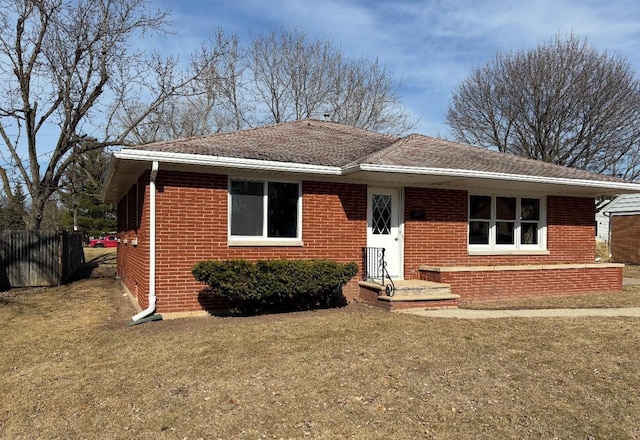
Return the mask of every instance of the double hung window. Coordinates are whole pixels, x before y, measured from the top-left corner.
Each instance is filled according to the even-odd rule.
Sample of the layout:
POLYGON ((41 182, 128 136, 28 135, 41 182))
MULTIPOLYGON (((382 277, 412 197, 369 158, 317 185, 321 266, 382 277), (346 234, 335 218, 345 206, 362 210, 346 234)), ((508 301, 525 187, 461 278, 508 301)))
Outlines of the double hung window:
POLYGON ((486 250, 491 249, 543 249, 545 221, 544 216, 544 198, 486 195, 470 195, 469 202, 469 232, 468 241, 470 249, 486 250))

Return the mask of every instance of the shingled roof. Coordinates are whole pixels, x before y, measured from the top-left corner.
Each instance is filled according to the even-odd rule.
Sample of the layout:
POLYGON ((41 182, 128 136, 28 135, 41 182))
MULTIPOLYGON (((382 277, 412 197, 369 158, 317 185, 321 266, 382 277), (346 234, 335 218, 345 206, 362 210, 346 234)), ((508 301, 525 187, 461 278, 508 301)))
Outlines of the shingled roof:
POLYGON ((388 165, 393 166, 478 171, 519 175, 533 175, 543 177, 625 182, 617 178, 492 151, 472 146, 416 134, 402 138, 381 134, 333 122, 314 120, 305 120, 217 134, 145 144, 131 148, 138 150, 188 154, 338 167, 352 167, 361 164, 388 165))
POLYGON ((400 185, 406 183, 427 185, 464 186, 530 190, 550 192, 585 194, 591 196, 616 194, 628 192, 640 192, 640 185, 612 177, 491 151, 486 149, 415 134, 400 138, 327 121, 305 120, 277 124, 263 127, 191 138, 159 142, 126 148, 114 153, 114 159, 105 187, 104 196, 106 200, 117 201, 121 196, 151 163, 158 162, 161 170, 169 166, 182 170, 193 167, 223 170, 226 174, 232 169, 319 175, 329 175, 337 179, 347 176, 350 181, 385 182, 400 185))
POLYGON ((159 142, 142 145, 132 148, 144 150, 249 159, 340 167, 395 143, 399 138, 336 123, 316 120, 303 120, 244 130, 209 135, 191 138, 159 142))
POLYGON ((552 164, 504 153, 495 152, 482 148, 452 142, 417 134, 412 134, 378 151, 358 160, 355 164, 369 164, 393 166, 477 171, 517 175, 532 175, 541 177, 605 181, 627 183, 622 179, 581 170, 552 164))

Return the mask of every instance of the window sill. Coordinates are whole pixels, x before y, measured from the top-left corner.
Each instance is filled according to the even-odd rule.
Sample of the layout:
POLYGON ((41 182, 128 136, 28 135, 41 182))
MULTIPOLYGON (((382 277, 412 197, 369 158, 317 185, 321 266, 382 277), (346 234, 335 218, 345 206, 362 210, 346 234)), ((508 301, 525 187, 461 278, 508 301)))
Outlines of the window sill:
POLYGON ((253 240, 244 240, 228 239, 228 247, 301 247, 304 245, 302 240, 259 240, 261 239, 253 240))
POLYGON ((492 249, 488 250, 472 249, 468 249, 468 255, 473 256, 481 256, 510 255, 550 255, 550 252, 548 250, 538 249, 515 249, 511 250, 505 249, 492 249))

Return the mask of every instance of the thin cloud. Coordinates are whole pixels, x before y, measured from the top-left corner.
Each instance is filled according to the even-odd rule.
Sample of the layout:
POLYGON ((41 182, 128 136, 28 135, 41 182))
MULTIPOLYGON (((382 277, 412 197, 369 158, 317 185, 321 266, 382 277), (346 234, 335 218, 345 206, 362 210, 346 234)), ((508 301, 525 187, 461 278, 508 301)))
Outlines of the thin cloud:
POLYGON ((219 27, 242 34, 259 32, 267 28, 298 26, 313 35, 330 38, 342 46, 347 55, 377 57, 396 77, 406 79, 400 95, 414 116, 421 119, 416 131, 431 135, 447 133, 444 118, 452 90, 475 68, 489 61, 497 50, 508 51, 530 48, 553 37, 557 33, 573 33, 586 39, 598 49, 618 52, 627 57, 636 70, 640 72, 640 2, 628 0, 590 1, 574 0, 544 0, 525 2, 454 0, 438 0, 428 1, 398 0, 391 2, 380 0, 329 0, 319 3, 302 0, 252 0, 183 2, 176 0, 157 0, 158 7, 174 9, 174 25, 183 51, 185 44, 205 40, 219 27))

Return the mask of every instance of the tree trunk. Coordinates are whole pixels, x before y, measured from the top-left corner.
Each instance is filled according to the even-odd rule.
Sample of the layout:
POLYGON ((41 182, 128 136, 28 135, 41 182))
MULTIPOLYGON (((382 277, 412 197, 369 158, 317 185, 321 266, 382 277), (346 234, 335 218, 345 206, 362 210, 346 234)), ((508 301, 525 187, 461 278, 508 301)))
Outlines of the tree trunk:
POLYGON ((32 201, 32 205, 27 216, 25 220, 25 225, 27 230, 34 231, 39 231, 41 227, 42 219, 46 202, 47 199, 41 196, 37 199, 32 201))

